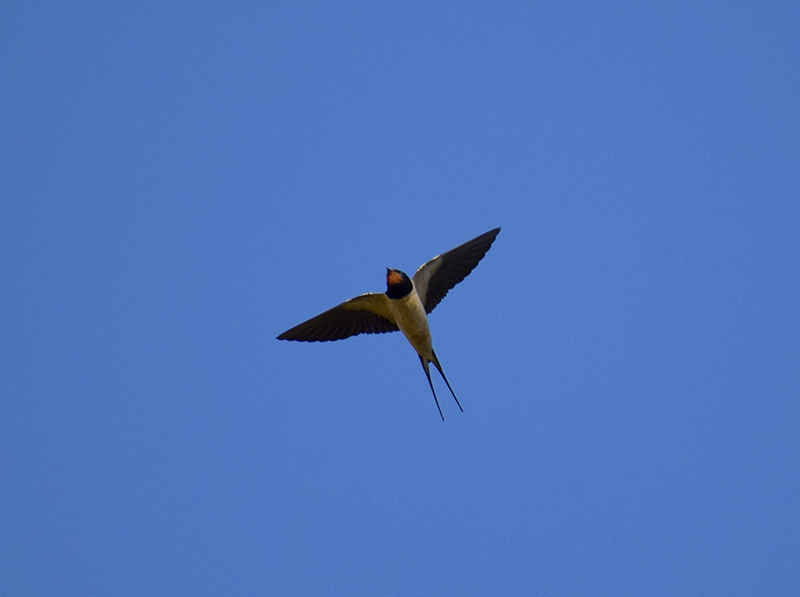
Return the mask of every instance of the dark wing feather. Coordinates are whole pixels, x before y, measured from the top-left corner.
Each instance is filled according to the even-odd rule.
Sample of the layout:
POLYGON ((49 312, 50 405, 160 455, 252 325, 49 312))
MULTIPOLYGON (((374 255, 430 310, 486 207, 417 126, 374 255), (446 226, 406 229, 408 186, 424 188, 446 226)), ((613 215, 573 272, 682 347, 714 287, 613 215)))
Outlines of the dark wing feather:
POLYGON ((427 313, 431 312, 453 287, 464 279, 477 265, 492 245, 501 229, 497 228, 486 233, 430 260, 418 269, 413 278, 414 284, 427 313))
POLYGON ((376 293, 368 293, 349 300, 309 320, 294 327, 277 337, 280 340, 308 341, 333 341, 364 333, 371 334, 391 332, 399 329, 395 323, 387 304, 388 300, 385 295, 376 293))

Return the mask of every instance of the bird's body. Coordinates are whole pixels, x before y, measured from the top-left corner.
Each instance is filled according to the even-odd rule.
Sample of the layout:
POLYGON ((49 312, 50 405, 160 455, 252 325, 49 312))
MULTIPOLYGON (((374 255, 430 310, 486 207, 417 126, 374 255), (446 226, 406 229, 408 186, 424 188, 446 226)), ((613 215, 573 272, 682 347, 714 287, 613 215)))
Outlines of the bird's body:
MULTIPOLYGON (((405 296, 398 298, 388 298, 388 303, 396 324, 401 331, 420 356, 432 361, 432 341, 428 319, 423 304, 412 282, 412 289, 405 296)), ((398 270, 389 270, 389 277, 398 270)))
POLYGON ((418 354, 432 391, 440 414, 444 418, 430 377, 429 363, 433 363, 442 376, 461 410, 463 410, 444 373, 434 351, 427 314, 431 312, 452 287, 464 279, 478 263, 489 249, 501 228, 497 228, 432 259, 421 266, 411 280, 403 271, 387 268, 387 293, 366 293, 349 300, 281 334, 277 339, 303 341, 332 341, 364 333, 382 333, 400 330, 418 354))

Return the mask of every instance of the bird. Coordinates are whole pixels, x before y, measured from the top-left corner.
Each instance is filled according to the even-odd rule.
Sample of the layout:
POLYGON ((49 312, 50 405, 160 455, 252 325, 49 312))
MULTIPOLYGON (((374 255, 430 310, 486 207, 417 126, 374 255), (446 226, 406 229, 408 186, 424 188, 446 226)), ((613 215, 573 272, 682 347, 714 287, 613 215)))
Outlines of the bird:
POLYGON ((461 282, 478 264, 490 248, 502 228, 498 227, 431 259, 419 267, 411 279, 402 270, 387 268, 386 277, 387 289, 385 293, 370 292, 352 298, 296 326, 277 336, 278 340, 309 342, 335 341, 362 334, 377 334, 400 330, 417 353, 430 386, 441 418, 445 420, 431 377, 429 364, 432 363, 441 375, 461 411, 462 407, 445 374, 433 347, 428 316, 454 286, 461 282))

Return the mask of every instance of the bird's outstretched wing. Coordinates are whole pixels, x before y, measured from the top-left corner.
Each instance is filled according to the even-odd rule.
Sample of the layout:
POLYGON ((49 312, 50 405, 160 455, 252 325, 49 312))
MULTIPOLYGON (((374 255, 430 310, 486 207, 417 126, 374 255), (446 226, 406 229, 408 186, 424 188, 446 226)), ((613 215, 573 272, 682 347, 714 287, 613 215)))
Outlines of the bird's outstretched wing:
POLYGON ((276 339, 313 342, 313 341, 329 341, 338 340, 364 333, 368 334, 385 333, 399 330, 389 308, 386 295, 379 293, 368 293, 360 295, 300 324, 281 334, 276 339))
POLYGON ((413 276, 414 285, 425 308, 426 313, 430 313, 454 286, 460 282, 473 270, 488 251, 501 229, 496 228, 449 251, 435 257, 421 266, 413 276))

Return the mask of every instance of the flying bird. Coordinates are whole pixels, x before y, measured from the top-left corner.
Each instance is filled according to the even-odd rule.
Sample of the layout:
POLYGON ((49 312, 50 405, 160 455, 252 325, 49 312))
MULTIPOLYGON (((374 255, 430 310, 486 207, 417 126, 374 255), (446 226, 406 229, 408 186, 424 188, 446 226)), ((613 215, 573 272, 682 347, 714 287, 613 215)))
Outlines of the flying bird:
POLYGON ((443 378, 461 411, 463 409, 445 375, 433 347, 427 314, 431 313, 451 289, 465 278, 477 265, 492 245, 501 228, 496 228, 432 259, 420 266, 411 279, 401 270, 387 268, 387 289, 385 293, 366 293, 351 299, 281 334, 277 339, 299 341, 334 341, 364 333, 371 334, 402 331, 418 355, 432 391, 440 416, 444 418, 431 378, 429 364, 433 363, 443 378))

